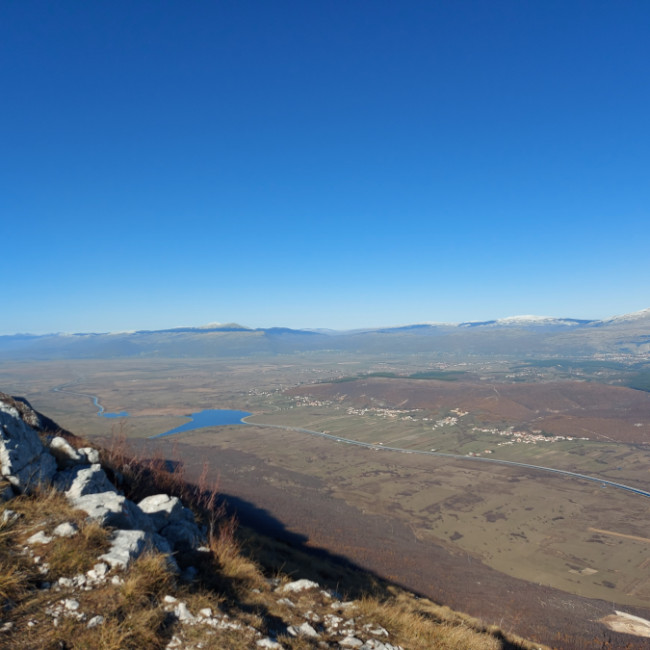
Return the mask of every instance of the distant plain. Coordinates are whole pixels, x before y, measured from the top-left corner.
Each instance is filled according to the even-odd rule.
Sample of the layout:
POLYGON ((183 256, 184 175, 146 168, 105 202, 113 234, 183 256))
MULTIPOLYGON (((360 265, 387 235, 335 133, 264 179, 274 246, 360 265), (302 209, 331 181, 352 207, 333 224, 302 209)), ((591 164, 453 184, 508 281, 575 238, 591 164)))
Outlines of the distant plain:
MULTIPOLYGON (((184 423, 189 413, 208 408, 230 408, 251 411, 250 426, 217 427, 181 434, 165 442, 166 454, 180 448, 189 465, 208 458, 230 496, 248 499, 283 521, 287 529, 331 550, 463 610, 492 619, 500 611, 507 627, 551 641, 561 629, 560 606, 548 604, 549 631, 536 633, 524 619, 540 606, 541 593, 572 595, 573 606, 604 616, 614 605, 646 617, 650 614, 650 535, 647 528, 648 498, 610 487, 529 469, 458 459, 359 448, 288 429, 264 427, 268 425, 309 429, 348 439, 417 451, 435 451, 517 461, 583 473, 646 489, 650 452, 650 393, 621 386, 619 371, 490 361, 436 364, 426 360, 346 358, 321 353, 262 359, 197 360, 193 359, 9 362, 0 363, 0 384, 73 433, 104 440, 115 434, 125 435, 142 447, 153 449, 145 439, 184 423), (364 550, 358 528, 366 517, 403 529, 419 552, 435 548, 436 565, 407 571, 408 558, 387 560, 369 537, 364 550), (493 581, 498 608, 482 602, 462 580, 448 577, 466 564, 479 579, 493 581), (131 417, 117 420, 99 417, 90 396, 96 396, 108 413, 127 411, 131 417), (411 375, 428 371, 446 379, 407 379, 411 375), (531 593, 514 600, 509 593, 528 584, 531 593), (336 509, 358 513, 331 520, 336 509), (498 586, 491 571, 510 577, 498 586), (223 464, 238 457, 241 466, 223 464), (317 490, 304 492, 316 480, 317 490)), ((584 614, 584 637, 598 632, 594 619, 584 614)), ((387 535, 386 553, 399 554, 387 535)))

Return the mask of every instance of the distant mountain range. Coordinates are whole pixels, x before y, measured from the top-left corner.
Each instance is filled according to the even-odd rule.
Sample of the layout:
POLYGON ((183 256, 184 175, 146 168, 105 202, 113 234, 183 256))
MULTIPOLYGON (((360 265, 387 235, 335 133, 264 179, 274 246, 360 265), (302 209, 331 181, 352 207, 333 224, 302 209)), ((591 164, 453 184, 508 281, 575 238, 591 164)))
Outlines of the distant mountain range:
POLYGON ((323 352, 370 355, 400 355, 423 354, 460 357, 472 356, 529 358, 543 356, 581 357, 597 355, 625 356, 639 359, 650 358, 650 308, 641 311, 603 320, 588 320, 531 316, 519 316, 488 321, 456 323, 430 323, 343 331, 325 330, 299 330, 281 327, 251 329, 237 324, 212 324, 207 326, 111 333, 87 333, 34 335, 22 334, 0 336, 0 360, 141 358, 216 357, 268 356, 315 352, 323 352))

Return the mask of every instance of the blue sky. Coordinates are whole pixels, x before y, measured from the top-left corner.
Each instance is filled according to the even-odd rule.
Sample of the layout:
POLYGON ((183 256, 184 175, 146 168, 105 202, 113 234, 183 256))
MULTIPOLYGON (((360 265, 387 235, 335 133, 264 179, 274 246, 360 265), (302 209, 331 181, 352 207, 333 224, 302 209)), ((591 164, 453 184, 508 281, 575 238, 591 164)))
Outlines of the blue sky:
POLYGON ((147 329, 234 321, 245 325, 345 328, 418 322, 478 320, 523 314, 600 318, 650 307, 650 2, 552 1, 260 1, 186 2, 151 1, 35 2, 0 3, 1 126, 0 207, 3 228, 0 267, 5 286, 0 333, 147 329))

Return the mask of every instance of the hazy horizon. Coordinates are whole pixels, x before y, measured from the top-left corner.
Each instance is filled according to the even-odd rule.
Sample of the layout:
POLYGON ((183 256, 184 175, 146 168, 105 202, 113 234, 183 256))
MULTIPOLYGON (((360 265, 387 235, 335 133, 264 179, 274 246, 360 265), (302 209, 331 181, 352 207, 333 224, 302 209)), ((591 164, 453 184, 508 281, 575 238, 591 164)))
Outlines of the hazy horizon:
POLYGON ((314 325, 299 327, 290 326, 285 323, 272 323, 260 325, 254 325, 233 321, 201 323, 187 323, 168 326, 134 328, 119 330, 98 329, 92 330, 83 330, 77 329, 62 331, 0 332, 0 336, 25 335, 40 336, 45 335, 102 334, 128 334, 143 331, 160 331, 176 329, 205 329, 234 326, 252 330, 276 328, 286 328, 295 330, 343 332, 347 331, 405 327, 419 325, 427 325, 452 326, 465 323, 500 322, 506 323, 510 321, 519 320, 523 321, 539 319, 603 321, 624 316, 633 316, 637 314, 650 315, 650 307, 625 314, 614 314, 599 318, 581 318, 570 315, 556 316, 558 315, 523 314, 480 319, 470 319, 462 321, 423 321, 376 323, 347 328, 333 328, 324 326, 314 325))

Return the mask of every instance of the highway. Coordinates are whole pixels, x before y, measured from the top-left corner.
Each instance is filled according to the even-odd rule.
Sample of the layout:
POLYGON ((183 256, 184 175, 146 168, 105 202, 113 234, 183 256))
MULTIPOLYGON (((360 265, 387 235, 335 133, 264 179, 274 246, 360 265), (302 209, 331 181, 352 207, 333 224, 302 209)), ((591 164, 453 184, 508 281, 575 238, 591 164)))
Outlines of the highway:
POLYGON ((599 483, 604 487, 611 487, 627 491, 641 496, 650 497, 650 492, 631 486, 601 478, 570 471, 513 461, 440 452, 407 449, 357 441, 326 433, 297 427, 271 424, 253 423, 247 422, 247 418, 244 418, 243 423, 250 426, 281 429, 320 437, 340 443, 353 445, 379 451, 387 451, 408 454, 414 454, 441 457, 456 460, 482 462, 529 469, 566 476, 572 478, 599 483))

